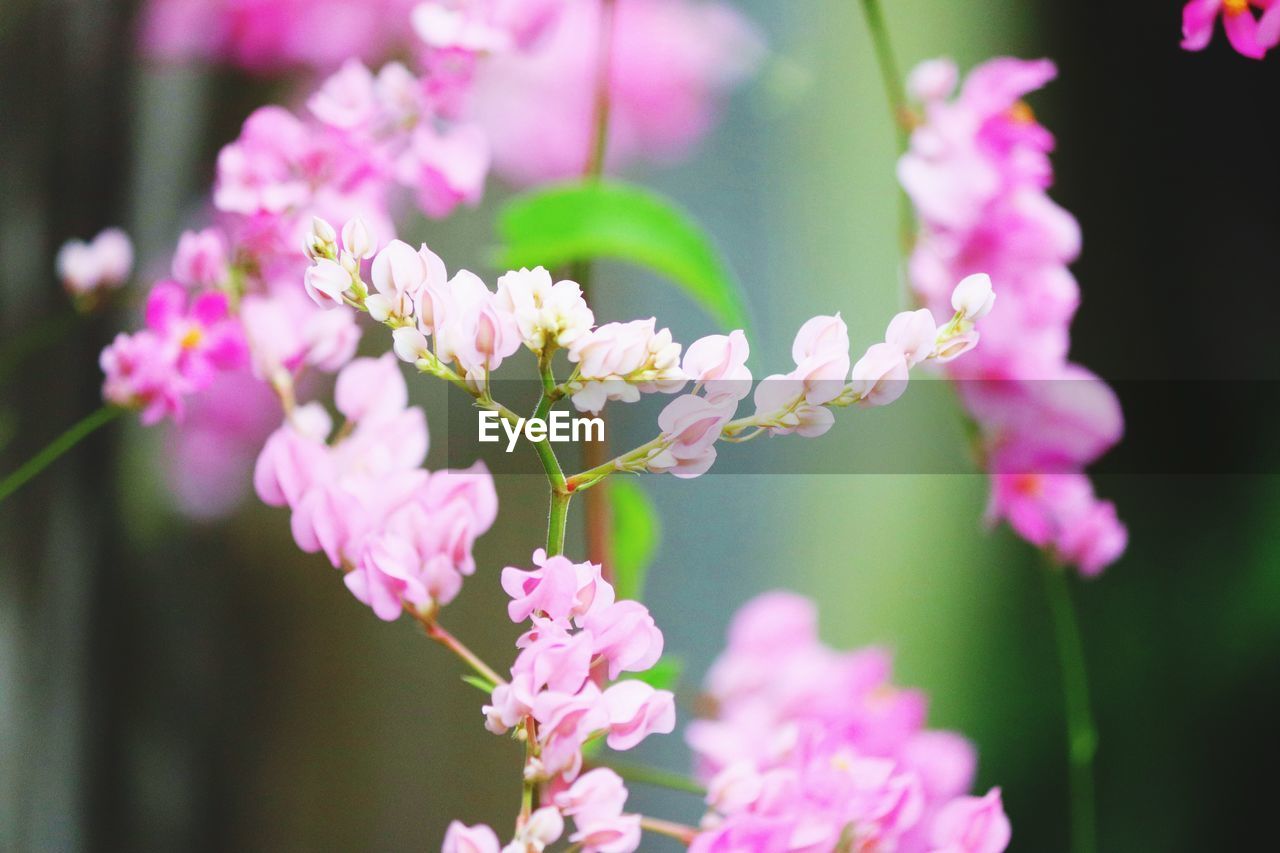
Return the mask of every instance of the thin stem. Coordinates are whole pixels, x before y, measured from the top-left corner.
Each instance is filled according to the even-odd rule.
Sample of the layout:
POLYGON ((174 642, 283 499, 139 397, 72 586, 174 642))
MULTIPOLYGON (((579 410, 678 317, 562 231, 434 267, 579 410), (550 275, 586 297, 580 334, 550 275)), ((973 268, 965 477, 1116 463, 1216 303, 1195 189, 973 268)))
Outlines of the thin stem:
POLYGON ((1078 621, 1065 571, 1062 567, 1050 564, 1042 572, 1055 630, 1055 638, 1062 674, 1067 729, 1072 831, 1072 850, 1076 853, 1093 853, 1097 848, 1096 821, 1093 763, 1098 739, 1092 715, 1084 653, 1078 621))
POLYGON ((691 826, 641 815, 640 825, 643 830, 673 838, 687 845, 693 841, 697 834, 697 830, 691 826))
MULTIPOLYGON (((584 170, 584 179, 599 180, 603 174, 607 154, 611 107, 610 97, 616 9, 616 0, 602 0, 600 16, 599 46, 592 127, 591 145, 584 170)), ((602 566, 603 578, 612 581, 612 520, 607 491, 602 489, 587 494, 585 509, 586 550, 589 561, 602 566)), ((587 442, 583 449, 584 466, 591 469, 604 464, 610 458, 607 440, 587 442)), ((584 296, 590 303, 593 267, 590 261, 583 260, 573 265, 572 275, 581 287, 584 296)), ((607 416, 602 412, 599 416, 603 419, 607 416)))
POLYGON ((455 654, 479 675, 496 685, 506 684, 506 680, 500 676, 476 654, 436 621, 434 616, 422 614, 412 607, 405 608, 421 623, 427 636, 455 654))
POLYGON ((37 454, 0 482, 0 503, 89 435, 121 414, 123 409, 110 405, 104 405, 64 432, 37 454))
POLYGON ((591 143, 584 171, 584 177, 595 179, 602 175, 607 151, 608 132, 611 109, 610 98, 613 46, 616 12, 616 0, 603 0, 601 7, 599 46, 595 92, 591 143))
POLYGON ((611 769, 627 781, 703 796, 706 796, 706 789, 693 780, 680 774, 656 768, 623 762, 605 761, 593 761, 593 765, 611 769))
POLYGON ((546 550, 547 556, 554 556, 562 554, 564 550, 565 536, 569 506, 572 499, 572 492, 559 492, 552 490, 550 498, 546 550))
MULTIPOLYGON (((908 147, 914 118, 909 106, 903 80, 889 34, 880 0, 861 0, 874 48, 882 82, 890 109, 898 154, 905 153, 908 147)), ((904 190, 899 191, 899 219, 900 237, 904 250, 909 249, 913 241, 914 227, 910 204, 904 190)))

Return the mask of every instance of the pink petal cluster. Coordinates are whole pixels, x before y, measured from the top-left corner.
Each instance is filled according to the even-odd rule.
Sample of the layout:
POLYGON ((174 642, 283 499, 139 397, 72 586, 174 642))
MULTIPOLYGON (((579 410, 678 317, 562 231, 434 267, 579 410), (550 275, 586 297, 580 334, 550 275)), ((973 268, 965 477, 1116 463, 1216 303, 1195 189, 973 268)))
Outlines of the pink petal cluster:
POLYGON ((1098 572, 1123 552, 1126 535, 1111 504, 1098 500, 1081 472, 1116 443, 1123 432, 1123 418, 1115 394, 1097 376, 1068 360, 1069 326, 1079 303, 1079 288, 1068 268, 1080 251, 1080 230, 1074 218, 1050 199, 1052 134, 1035 120, 1022 98, 1051 80, 1056 72, 1052 62, 998 58, 973 69, 957 96, 950 97, 958 75, 950 63, 937 60, 918 69, 910 84, 925 113, 899 166, 899 178, 917 210, 921 231, 910 261, 910 281, 923 304, 935 311, 946 310, 951 282, 978 272, 987 273, 999 288, 1000 301, 974 320, 983 345, 974 356, 947 365, 947 373, 958 382, 962 400, 982 430, 986 466, 996 480, 989 517, 1008 520, 1019 534, 1089 574, 1098 572), (1001 479, 1015 475, 1017 489, 1001 479), (1069 491, 1071 500, 1055 499, 1069 491))
POLYGON ((103 391, 105 400, 117 405, 140 409, 143 423, 153 424, 168 416, 182 417, 185 397, 208 387, 220 371, 236 369, 245 363, 246 349, 242 330, 229 314, 227 297, 220 293, 204 293, 190 299, 181 284, 165 280, 153 288, 146 305, 146 328, 132 335, 120 334, 101 354, 100 363, 105 376, 103 391))
POLYGON ((59 250, 56 261, 57 274, 67 292, 73 297, 82 298, 99 291, 117 288, 129 278, 133 264, 133 250, 131 241, 124 232, 116 228, 109 228, 101 232, 87 243, 79 240, 68 241, 59 250))
MULTIPOLYGON (((719 102, 758 67, 764 54, 763 40, 756 28, 727 3, 698 0, 629 0, 616 4, 610 59, 610 134, 606 165, 612 172, 638 160, 663 161, 679 158, 713 126, 719 102)), ((493 141, 495 169, 503 178, 520 186, 581 175, 590 151, 600 59, 602 2, 595 0, 562 3, 558 15, 543 17, 521 49, 496 54, 476 69, 474 97, 468 114, 485 127, 493 141)))
POLYGON ((487 728, 498 734, 526 723, 536 732, 536 767, 525 769, 560 791, 578 778, 582 765, 582 749, 588 739, 602 734, 611 749, 630 749, 652 733, 671 733, 675 723, 674 695, 637 680, 614 681, 625 672, 642 673, 659 661, 664 639, 645 606, 636 601, 616 599, 614 588, 602 577, 598 564, 574 563, 562 556, 547 557, 541 549, 533 555, 534 569, 505 568, 501 584, 511 599, 508 612, 514 622, 531 621, 530 629, 516 642, 520 652, 511 670, 510 682, 496 686, 485 710, 487 728))
POLYGON ((1230 43, 1242 56, 1261 60, 1268 51, 1280 44, 1280 4, 1273 0, 1191 0, 1183 7, 1183 48, 1192 51, 1204 50, 1211 41, 1217 21, 1221 16, 1223 28, 1230 43), (1254 9, 1261 10, 1259 15, 1254 9))
POLYGON ((981 799, 967 796, 977 759, 971 746, 958 735, 925 729, 926 698, 890 684, 890 656, 877 648, 844 653, 828 648, 818 639, 816 608, 807 598, 776 591, 749 602, 732 622, 728 647, 711 668, 706 689, 717 710, 714 718, 691 722, 686 737, 697 758, 697 775, 707 783, 710 809, 690 849, 697 852, 753 850, 821 850, 846 849, 983 853, 999 853, 1009 842, 1009 826, 996 789, 981 799))
POLYGON ((497 499, 491 477, 480 463, 468 470, 429 472, 421 467, 429 445, 424 412, 408 406, 407 387, 394 358, 388 354, 379 359, 355 359, 338 376, 334 403, 346 421, 335 435, 327 412, 316 403, 297 408, 267 441, 255 465, 254 484, 259 497, 269 505, 290 507, 293 538, 305 552, 324 552, 334 566, 345 570, 347 588, 382 620, 395 620, 407 605, 426 613, 453 600, 465 578, 476 570, 471 551, 476 538, 488 530, 497 515, 497 499))
POLYGON ((226 63, 257 73, 276 73, 297 67, 326 72, 352 56, 372 61, 386 56, 403 41, 404 23, 417 0, 149 0, 141 14, 140 48, 147 57, 168 62, 195 60, 226 63))

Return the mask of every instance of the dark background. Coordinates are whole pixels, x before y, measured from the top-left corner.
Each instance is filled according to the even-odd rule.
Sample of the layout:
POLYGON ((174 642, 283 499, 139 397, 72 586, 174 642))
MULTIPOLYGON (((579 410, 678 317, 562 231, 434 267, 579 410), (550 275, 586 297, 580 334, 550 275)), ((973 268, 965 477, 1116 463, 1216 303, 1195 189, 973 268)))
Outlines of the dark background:
MULTIPOLYGON (((1274 470, 1280 251, 1280 137, 1275 124, 1280 56, 1256 63, 1233 53, 1220 35, 1203 55, 1179 50, 1178 4, 932 1, 894 4, 888 21, 907 63, 946 49, 967 65, 993 52, 1053 56, 1062 74, 1032 105, 1058 137, 1056 198, 1082 221, 1086 252, 1075 267, 1085 298, 1073 331, 1073 357, 1119 385, 1133 442, 1103 463, 1098 490, 1116 501, 1131 530, 1130 553, 1100 580, 1077 586, 1101 742, 1097 766, 1102 850, 1236 850, 1272 835, 1268 809, 1280 744, 1273 724, 1280 685, 1280 484, 1274 470)), ((480 728, 475 694, 409 624, 383 625, 354 603, 322 562, 294 552, 283 514, 251 505, 230 520, 198 525, 170 514, 154 471, 156 436, 119 424, 91 439, 0 510, 0 848, 22 850, 433 849, 447 819, 506 821, 519 757, 480 728)), ((651 586, 655 615, 697 679, 720 644, 732 606, 778 583, 820 596, 827 634, 838 646, 883 639, 898 648, 902 681, 935 695, 934 722, 970 735, 983 754, 979 785, 1002 785, 1017 850, 1066 850, 1065 767, 1058 675, 1034 555, 1002 531, 979 541, 983 483, 974 476, 905 477, 877 497, 882 478, 710 478, 695 485, 654 482, 668 531, 651 586), (957 558, 915 576, 888 558, 841 553, 823 562, 794 560, 897 512, 903 517, 885 554, 919 551, 935 526, 965 537, 957 558), (878 577, 893 605, 849 594, 850 575, 878 577), (759 493, 781 495, 779 518, 755 524, 759 493), (867 492, 877 511, 851 523, 845 511, 867 492)), ((129 312, 81 323, 59 338, 40 324, 68 313, 50 272, 57 245, 110 224, 128 223, 146 252, 166 252, 209 178, 211 158, 253 105, 279 96, 273 84, 232 75, 147 71, 134 60, 125 3, 6 1, 0 11, 0 320, 4 341, 56 341, 3 375, 0 421, 5 471, 97 404, 96 353, 129 312)), ((865 31, 853 2, 746 3, 780 54, 812 79, 784 112, 747 92, 690 167, 645 178, 680 195, 723 240, 740 271, 842 240, 823 212, 839 204, 843 222, 867 223, 879 270, 892 267, 892 148, 865 31), (849 182, 829 183, 831 163, 857 162, 849 182), (808 218, 824 227, 771 231, 761 225, 808 218), (829 149, 801 134, 828 129, 829 149)), ((504 518, 476 555, 485 567, 524 561, 542 508, 534 479, 503 480, 504 518)), ((448 614, 488 660, 508 660, 513 627, 497 619, 497 591, 475 580, 448 614)), ((783 305, 771 278, 744 274, 758 318, 810 316, 840 284, 826 279, 803 305, 783 305)), ((485 245, 491 206, 437 232, 463 248, 485 245)), ((698 804, 637 789, 637 804, 693 821, 698 804)), ((646 757, 679 770, 687 759, 674 736, 646 757)), ((654 310, 644 296, 611 293, 618 315, 654 310)), ((785 354, 789 325, 780 321, 760 349, 785 354)))

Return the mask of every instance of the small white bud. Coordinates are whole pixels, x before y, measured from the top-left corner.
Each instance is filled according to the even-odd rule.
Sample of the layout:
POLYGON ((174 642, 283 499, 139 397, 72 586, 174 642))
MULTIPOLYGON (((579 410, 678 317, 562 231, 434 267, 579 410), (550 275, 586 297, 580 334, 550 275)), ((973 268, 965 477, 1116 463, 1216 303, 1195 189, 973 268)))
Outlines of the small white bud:
POLYGON ((990 277, 986 274, 978 273, 967 277, 958 284, 952 294, 952 306, 965 320, 977 320, 989 314, 994 305, 995 298, 990 277))
POLYGON ((359 216, 347 221, 342 230, 342 242, 344 249, 357 259, 367 259, 373 257, 376 251, 375 241, 364 221, 359 216))

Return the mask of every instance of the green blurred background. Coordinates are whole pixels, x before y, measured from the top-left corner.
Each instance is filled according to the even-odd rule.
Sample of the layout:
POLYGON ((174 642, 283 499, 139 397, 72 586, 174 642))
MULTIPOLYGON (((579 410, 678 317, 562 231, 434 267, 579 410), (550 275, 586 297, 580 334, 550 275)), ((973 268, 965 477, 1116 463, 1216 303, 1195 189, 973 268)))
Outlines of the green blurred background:
MULTIPOLYGON (((945 0, 892 0, 887 21, 904 64, 946 53, 964 68, 995 54, 1055 57, 1063 76, 1032 103, 1059 140, 1057 199, 1081 218, 1086 242, 1073 356, 1123 385, 1133 442, 1160 433, 1163 448, 1098 480, 1131 526, 1131 551, 1099 581, 1076 585, 1101 739, 1097 768, 1102 850, 1241 850, 1271 823, 1256 803, 1271 790, 1280 747, 1273 729, 1280 669, 1280 482, 1274 477, 1279 165, 1274 111, 1280 60, 1251 64, 1217 43, 1203 56, 1178 51, 1178 5, 945 0), (1223 384, 1257 404, 1251 419, 1225 417, 1207 390, 1223 384), (1243 466, 1193 465, 1222 447, 1241 447, 1243 466)), ((353 601, 323 560, 297 553, 284 514, 252 504, 226 522, 195 524, 174 514, 154 462, 162 436, 127 424, 96 437, 0 510, 0 850, 433 850, 450 818, 504 824, 517 797, 518 751, 482 730, 477 693, 457 680, 457 667, 409 624, 384 625, 353 601)), ((885 644, 897 652, 897 681, 931 694, 931 725, 964 731, 981 750, 979 787, 1002 785, 1017 850, 1066 850, 1066 760, 1057 665, 1035 555, 1006 532, 980 526, 987 485, 977 474, 723 474, 688 482, 653 477, 643 484, 661 508, 664 533, 646 597, 692 689, 719 648, 731 613, 753 594, 782 585, 816 597, 831 645, 885 644)), ((738 3, 766 30, 774 57, 689 163, 636 176, 688 206, 717 238, 747 287, 756 324, 752 369, 785 364, 794 328, 812 314, 842 310, 858 348, 905 302, 897 257, 893 136, 860 7, 849 0, 738 3)), ((57 244, 117 222, 131 229, 144 256, 166 254, 208 183, 212 156, 254 105, 280 96, 280 89, 230 75, 148 68, 131 59, 127 5, 111 2, 6 0, 0 8, 0 321, 6 340, 64 308, 50 271, 57 244)), ((92 323, 5 383, 0 414, 5 471, 96 403, 96 351, 123 317, 92 323)), ((536 478, 506 477, 499 483, 504 513, 476 554, 482 570, 448 612, 448 622, 489 661, 508 661, 515 630, 502 616, 496 568, 525 561, 540 537, 544 495, 536 478)), ((905 417, 849 417, 827 438, 787 448, 798 467, 852 453, 962 453, 961 424, 943 394, 930 394, 905 417)), ((606 266, 596 315, 609 320, 656 314, 683 341, 713 330, 709 320, 670 289, 630 270, 606 266)), ((461 266, 484 269, 499 190, 478 211, 409 229, 461 266)), ((696 798, 636 786, 638 809, 694 822, 696 798)), ((651 739, 639 757, 678 771, 688 766, 680 736, 651 739)), ((443 454, 444 392, 421 382, 414 390, 435 424, 433 463, 443 454)))

